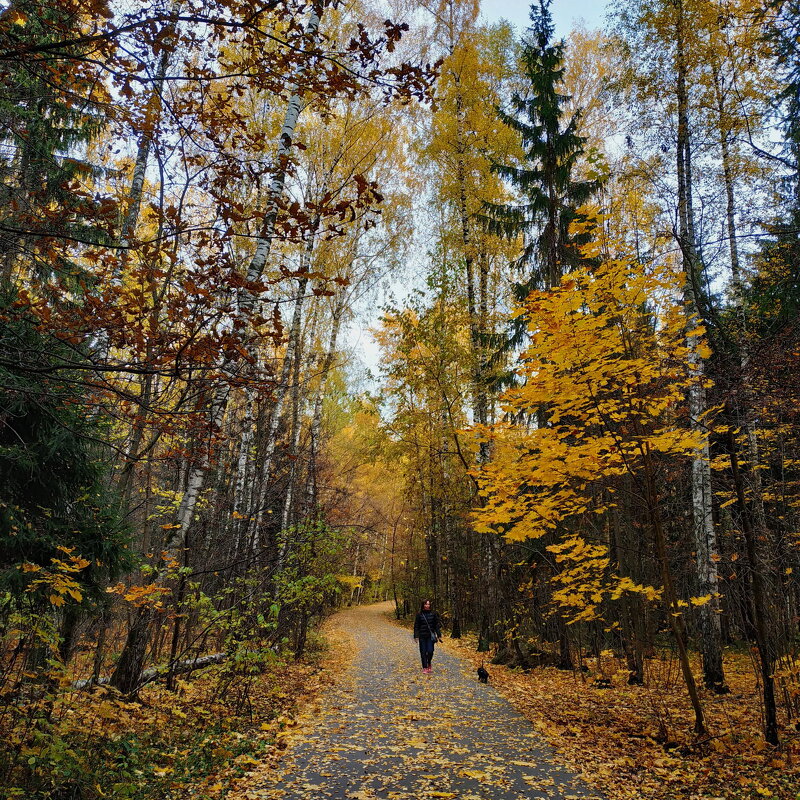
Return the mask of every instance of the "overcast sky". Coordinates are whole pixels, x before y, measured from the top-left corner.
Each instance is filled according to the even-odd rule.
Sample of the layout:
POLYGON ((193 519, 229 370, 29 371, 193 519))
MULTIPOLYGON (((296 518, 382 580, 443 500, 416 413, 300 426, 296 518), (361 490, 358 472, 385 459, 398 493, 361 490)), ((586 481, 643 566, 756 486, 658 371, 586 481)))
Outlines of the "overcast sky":
MULTIPOLYGON (((598 28, 603 26, 605 9, 609 5, 608 0, 553 0, 551 8, 558 36, 565 36, 571 29, 575 20, 582 19, 588 28, 598 28)), ((528 26, 530 3, 523 0, 482 0, 482 14, 487 20, 494 21, 503 18, 512 23, 520 33, 528 26)))

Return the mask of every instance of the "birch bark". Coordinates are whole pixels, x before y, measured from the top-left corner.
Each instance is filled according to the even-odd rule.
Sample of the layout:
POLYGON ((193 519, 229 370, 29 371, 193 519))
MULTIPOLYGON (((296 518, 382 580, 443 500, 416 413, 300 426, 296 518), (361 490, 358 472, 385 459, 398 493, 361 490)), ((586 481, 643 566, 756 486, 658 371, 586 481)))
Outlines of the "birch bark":
MULTIPOLYGON (((303 104, 302 78, 311 65, 306 60, 298 67, 278 141, 275 163, 275 171, 267 194, 262 227, 254 255, 245 274, 248 285, 256 284, 262 277, 273 243, 280 199, 283 194, 286 178, 286 170, 293 143, 295 129, 303 104)), ((131 627, 110 684, 125 694, 134 693, 139 685, 147 648, 150 614, 140 609, 131 627)), ((210 445, 203 452, 198 462, 190 468, 186 487, 176 515, 176 522, 162 548, 171 555, 185 542, 210 463, 212 449, 210 445)), ((211 434, 220 427, 228 404, 230 390, 227 378, 234 377, 241 370, 241 359, 231 355, 220 366, 221 378, 213 393, 209 409, 209 427, 211 434)), ((323 6, 314 4, 305 28, 308 39, 317 42, 323 6)), ((258 301, 257 295, 246 287, 237 293, 237 305, 240 313, 254 310, 258 301)), ((159 582, 164 579, 164 569, 158 575, 159 582)))
POLYGON ((311 454, 307 478, 306 496, 309 512, 315 515, 318 501, 316 474, 316 455, 322 429, 322 411, 327 381, 335 359, 338 336, 347 301, 345 289, 341 288, 337 293, 334 301, 329 338, 325 355, 321 367, 320 381, 316 393, 310 431, 310 446, 311 454))
MULTIPOLYGON (((296 353, 292 370, 291 395, 290 430, 288 454, 289 464, 288 480, 281 517, 281 529, 285 530, 291 523, 295 504, 298 470, 298 463, 301 431, 302 427, 301 420, 305 401, 301 395, 301 364, 304 347, 304 338, 299 329, 294 333, 297 338, 296 353)), ((306 340, 313 345, 317 315, 313 315, 311 329, 306 340)), ((308 256, 310 265, 310 251, 312 246, 310 243, 308 256)), ((313 368, 309 363, 309 370, 313 368)))
MULTIPOLYGON (((308 281, 305 275, 298 280, 298 288, 294 305, 289 337, 282 364, 281 373, 266 431, 266 443, 261 459, 258 498, 254 512, 251 516, 252 524, 250 535, 254 541, 258 538, 266 507, 267 494, 270 484, 270 477, 277 447, 277 433, 284 405, 291 386, 291 376, 294 365, 298 363, 303 309, 308 281)), ((314 244, 314 237, 312 232, 304 258, 302 273, 307 273, 314 244)), ((316 221, 314 228, 320 223, 316 221)))
MULTIPOLYGON (((255 284, 261 280, 274 241, 279 202, 283 195, 286 178, 286 170, 293 143, 295 129, 303 104, 303 92, 299 88, 300 80, 308 67, 305 63, 299 69, 293 92, 288 103, 278 142, 275 161, 276 167, 267 195, 262 227, 254 255, 249 265, 246 275, 247 284, 255 284)), ((169 551, 185 538, 210 463, 210 454, 207 448, 198 464, 191 470, 186 490, 177 514, 177 525, 165 548, 169 551)), ((219 427, 226 409, 230 390, 227 381, 221 380, 213 395, 209 415, 210 427, 212 431, 219 427)), ((238 292, 237 301, 239 311, 253 311, 258 301, 255 294, 247 288, 238 292)), ((319 6, 314 6, 306 27, 306 34, 313 39, 317 39, 322 10, 319 6)), ((231 377, 240 370, 240 361, 232 357, 222 365, 221 371, 231 377)), ((277 429, 279 409, 275 409, 271 417, 271 428, 277 429)), ((303 291, 299 291, 295 313, 300 314, 303 291)), ((274 447, 268 438, 269 453, 268 458, 271 464, 274 447)))
POLYGON ((691 159, 689 129, 689 103, 688 99, 683 0, 676 0, 676 84, 678 111, 677 152, 678 205, 678 236, 685 274, 684 299, 686 314, 686 338, 689 370, 693 380, 688 393, 690 424, 700 437, 692 462, 692 489, 693 535, 697 576, 697 591, 701 596, 709 595, 712 600, 699 607, 700 633, 704 682, 707 687, 719 692, 726 692, 722 658, 719 598, 719 581, 716 563, 718 559, 716 536, 713 523, 709 435, 706 422, 707 406, 705 366, 700 350, 702 339, 696 332, 702 325, 697 291, 702 271, 695 234, 692 207, 691 159))

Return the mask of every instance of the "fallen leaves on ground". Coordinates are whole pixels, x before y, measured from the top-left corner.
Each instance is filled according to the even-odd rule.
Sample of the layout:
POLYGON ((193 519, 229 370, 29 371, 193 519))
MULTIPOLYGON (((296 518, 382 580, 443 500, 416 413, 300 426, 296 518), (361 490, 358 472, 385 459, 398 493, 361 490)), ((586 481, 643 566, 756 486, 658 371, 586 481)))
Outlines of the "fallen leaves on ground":
POLYGON ((80 796, 86 800, 107 797, 129 797, 138 800, 220 799, 256 766, 261 767, 274 753, 285 747, 300 706, 307 706, 329 682, 329 672, 322 671, 314 659, 292 663, 266 653, 257 664, 222 664, 178 682, 172 692, 161 682, 143 687, 136 702, 126 700, 108 688, 100 687, 88 692, 65 691, 57 694, 34 736, 25 729, 11 724, 13 715, 6 713, 0 727, 0 736, 8 745, 8 754, 18 749, 15 768, 7 773, 6 785, 0 788, 0 798, 28 796, 19 786, 45 786, 67 781, 74 774, 81 775, 80 796))
MULTIPOLYGON (((732 800, 771 797, 781 800, 800 799, 800 734, 791 728, 782 730, 783 744, 777 749, 766 744, 761 731, 760 704, 752 663, 746 654, 730 652, 726 655, 726 678, 732 693, 723 696, 702 692, 709 735, 698 740, 693 731, 693 715, 679 676, 677 662, 668 654, 648 661, 646 687, 627 686, 628 671, 614 659, 606 659, 600 672, 595 660, 587 660, 590 673, 566 672, 550 667, 524 671, 489 664, 491 684, 532 722, 538 732, 556 750, 564 762, 605 793, 610 800, 668 800, 675 797, 690 800, 732 800), (598 688, 592 685, 597 676, 611 681, 611 688, 598 688)), ((474 636, 448 641, 446 647, 471 662, 476 669, 486 655, 477 652, 474 636)))
MULTIPOLYGON (((255 768, 248 771, 246 775, 229 775, 225 785, 225 800, 251 800, 255 795, 257 788, 280 773, 285 751, 294 743, 306 736, 320 715, 323 692, 335 684, 341 685, 342 679, 350 663, 352 652, 352 639, 344 632, 329 620, 322 629, 328 644, 321 669, 315 667, 313 676, 305 673, 299 686, 286 686, 287 694, 292 695, 292 705, 283 715, 263 725, 266 735, 267 743, 255 768)), ((307 788, 312 792, 318 787, 309 784, 307 788)), ((295 665, 295 669, 301 669, 301 665, 295 665)))
POLYGON ((289 749, 251 773, 231 799, 238 800, 432 800, 439 798, 458 800, 516 800, 533 797, 599 799, 597 792, 553 760, 552 750, 526 721, 492 689, 474 681, 463 660, 437 650, 432 674, 421 674, 418 649, 408 632, 392 624, 382 615, 387 605, 350 609, 339 616, 340 627, 332 652, 353 660, 350 668, 343 670, 341 659, 326 667, 337 679, 320 706, 301 716, 289 749))

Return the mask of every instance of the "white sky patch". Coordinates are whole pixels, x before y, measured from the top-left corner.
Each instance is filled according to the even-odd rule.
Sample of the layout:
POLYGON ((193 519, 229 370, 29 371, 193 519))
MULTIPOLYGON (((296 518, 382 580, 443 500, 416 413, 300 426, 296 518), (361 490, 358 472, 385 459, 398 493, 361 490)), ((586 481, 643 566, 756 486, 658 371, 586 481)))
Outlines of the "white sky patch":
MULTIPOLYGON (((559 37, 565 37, 581 20, 588 29, 600 28, 604 25, 606 11, 609 6, 608 0, 597 0, 593 2, 585 0, 553 0, 550 8, 556 28, 556 32, 559 37)), ((519 0, 485 0, 482 4, 482 17, 488 22, 496 22, 503 18, 511 23, 520 35, 530 24, 529 17, 530 3, 519 0)))

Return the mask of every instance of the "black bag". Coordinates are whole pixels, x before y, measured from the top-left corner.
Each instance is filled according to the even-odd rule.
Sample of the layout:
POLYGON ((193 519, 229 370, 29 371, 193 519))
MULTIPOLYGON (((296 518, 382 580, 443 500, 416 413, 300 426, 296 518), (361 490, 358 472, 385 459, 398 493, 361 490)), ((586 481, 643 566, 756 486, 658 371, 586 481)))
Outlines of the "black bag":
POLYGON ((429 631, 432 643, 436 644, 439 640, 435 632, 431 630, 430 624, 427 619, 424 615, 423 618, 429 631))

